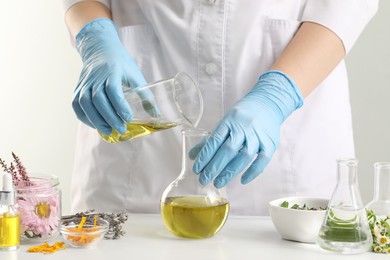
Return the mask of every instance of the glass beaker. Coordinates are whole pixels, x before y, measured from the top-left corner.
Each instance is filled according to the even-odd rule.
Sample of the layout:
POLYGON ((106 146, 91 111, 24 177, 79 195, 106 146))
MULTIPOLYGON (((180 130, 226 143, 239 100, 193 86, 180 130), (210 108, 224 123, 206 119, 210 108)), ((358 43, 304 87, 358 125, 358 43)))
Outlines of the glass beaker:
POLYGON ((379 253, 390 253, 390 162, 378 162, 374 164, 374 195, 372 200, 366 206, 369 224, 373 240, 373 243, 371 247, 371 251, 379 253))
POLYGON ((362 253, 368 251, 372 243, 372 239, 363 202, 362 202, 358 185, 357 172, 358 161, 355 159, 343 159, 337 161, 337 184, 330 200, 326 214, 320 230, 317 242, 321 248, 328 250, 345 254, 351 254, 362 253))
POLYGON ((104 140, 111 143, 116 143, 147 135, 159 131, 171 128, 180 125, 185 125, 193 127, 197 126, 203 113, 203 99, 199 88, 187 73, 181 72, 174 77, 166 80, 164 80, 136 88, 123 87, 124 95, 131 109, 133 120, 126 123, 127 127, 127 131, 122 135, 113 129, 111 135, 106 135, 99 133, 104 140))
POLYGON ((168 185, 163 194, 161 199, 160 210, 161 216, 165 225, 174 235, 184 238, 193 238, 197 239, 210 237, 217 233, 223 226, 227 218, 229 210, 229 204, 225 189, 216 189, 212 183, 204 186, 199 183, 199 176, 192 171, 192 168, 195 157, 194 151, 199 151, 203 143, 209 135, 209 131, 193 128, 182 130, 183 140, 182 169, 177 179, 168 185))

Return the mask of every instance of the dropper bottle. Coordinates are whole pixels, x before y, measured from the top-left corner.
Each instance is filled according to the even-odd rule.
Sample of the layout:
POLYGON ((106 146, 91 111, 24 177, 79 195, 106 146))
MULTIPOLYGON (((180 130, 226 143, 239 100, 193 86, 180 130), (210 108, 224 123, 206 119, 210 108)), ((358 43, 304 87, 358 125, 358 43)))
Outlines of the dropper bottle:
POLYGON ((2 186, 0 181, 0 238, 0 250, 16 250, 19 246, 20 241, 19 224, 19 215, 17 214, 15 202, 16 200, 16 196, 12 181, 12 176, 8 173, 3 173, 0 179, 2 182, 2 186))

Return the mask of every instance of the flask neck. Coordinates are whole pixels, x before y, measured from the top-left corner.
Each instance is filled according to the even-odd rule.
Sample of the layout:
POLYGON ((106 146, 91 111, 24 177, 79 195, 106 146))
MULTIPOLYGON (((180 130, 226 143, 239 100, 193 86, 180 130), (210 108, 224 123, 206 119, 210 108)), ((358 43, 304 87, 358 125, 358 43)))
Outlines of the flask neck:
POLYGON ((192 170, 195 159, 197 155, 203 146, 208 136, 208 131, 194 128, 190 128, 182 131, 183 144, 182 153, 182 169, 181 176, 186 174, 190 174, 195 175, 192 170))
POLYGON ((374 189, 374 200, 377 200, 390 201, 390 163, 385 162, 383 163, 375 163, 374 168, 375 172, 374 173, 374 182, 375 180, 374 189))
POLYGON ((182 153, 182 169, 180 175, 171 183, 168 186, 163 193, 161 201, 165 203, 172 197, 203 197, 203 200, 207 201, 207 205, 213 205, 220 204, 222 201, 227 202, 227 196, 224 188, 218 189, 211 183, 204 185, 200 184, 199 179, 199 175, 195 174, 192 169, 196 157, 206 141, 209 135, 209 131, 196 128, 190 128, 182 131, 183 144, 182 153))
POLYGON ((337 175, 338 181, 337 179, 337 184, 332 200, 336 200, 338 202, 335 204, 342 204, 347 205, 356 209, 363 207, 363 203, 361 198, 359 189, 358 184, 358 178, 357 169, 358 161, 355 159, 348 159, 344 160, 339 160, 337 165, 338 165, 337 175))
POLYGON ((358 185, 357 172, 357 163, 353 160, 343 160, 338 162, 338 166, 337 175, 338 180, 337 181, 339 185, 345 185, 346 187, 350 186, 354 186, 358 185))

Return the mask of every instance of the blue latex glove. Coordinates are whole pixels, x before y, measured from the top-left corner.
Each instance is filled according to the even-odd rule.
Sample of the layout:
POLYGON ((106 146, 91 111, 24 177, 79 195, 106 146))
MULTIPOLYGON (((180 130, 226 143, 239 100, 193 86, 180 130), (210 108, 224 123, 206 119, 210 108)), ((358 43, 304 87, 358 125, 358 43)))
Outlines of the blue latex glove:
POLYGON ((303 105, 303 100, 300 91, 292 80, 280 71, 268 71, 260 77, 258 81, 251 91, 234 105, 217 125, 215 129, 210 137, 199 153, 193 167, 193 171, 200 174, 199 180, 201 184, 206 184, 213 180, 216 187, 220 188, 224 186, 248 166, 250 166, 241 177, 241 183, 245 184, 251 181, 261 173, 269 162, 276 149, 279 144, 280 136, 280 127, 284 120, 294 111, 303 105))
MULTIPOLYGON (((95 128, 105 135, 109 135, 113 129, 122 134, 126 131, 125 121, 132 121, 131 109, 125 99, 122 90, 122 85, 136 87, 146 85, 146 82, 140 70, 134 60, 126 50, 121 43, 115 26, 111 20, 104 18, 100 18, 92 21, 83 27, 76 37, 76 47, 82 58, 83 62, 83 67, 77 87, 75 91, 72 105, 77 117, 83 122, 91 127, 95 128)), ((149 93, 145 93, 147 100, 149 93)))

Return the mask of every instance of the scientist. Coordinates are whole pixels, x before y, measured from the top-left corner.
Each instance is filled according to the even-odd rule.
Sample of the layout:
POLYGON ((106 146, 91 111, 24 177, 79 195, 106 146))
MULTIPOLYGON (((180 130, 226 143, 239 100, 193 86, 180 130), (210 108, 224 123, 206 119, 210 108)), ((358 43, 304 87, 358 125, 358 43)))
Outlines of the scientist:
POLYGON ((211 137, 196 159, 194 169, 203 185, 211 182, 217 187, 227 186, 232 214, 267 215, 267 204, 270 200, 291 195, 329 197, 336 182, 336 159, 342 157, 354 157, 354 147, 346 68, 343 59, 350 50, 365 26, 377 11, 378 0, 278 0, 224 0, 170 1, 138 0, 90 1, 64 0, 67 25, 83 62, 83 67, 74 95, 73 108, 80 121, 72 182, 72 211, 91 209, 110 211, 126 210, 130 212, 157 213, 161 194, 166 186, 179 175, 181 164, 181 134, 178 128, 117 144, 105 143, 96 130, 108 134, 114 129, 122 134, 125 130, 125 122, 133 118, 121 90, 122 84, 134 87, 174 76, 177 72, 184 71, 191 75, 201 89, 205 102, 204 115, 198 127, 213 130, 211 137))

